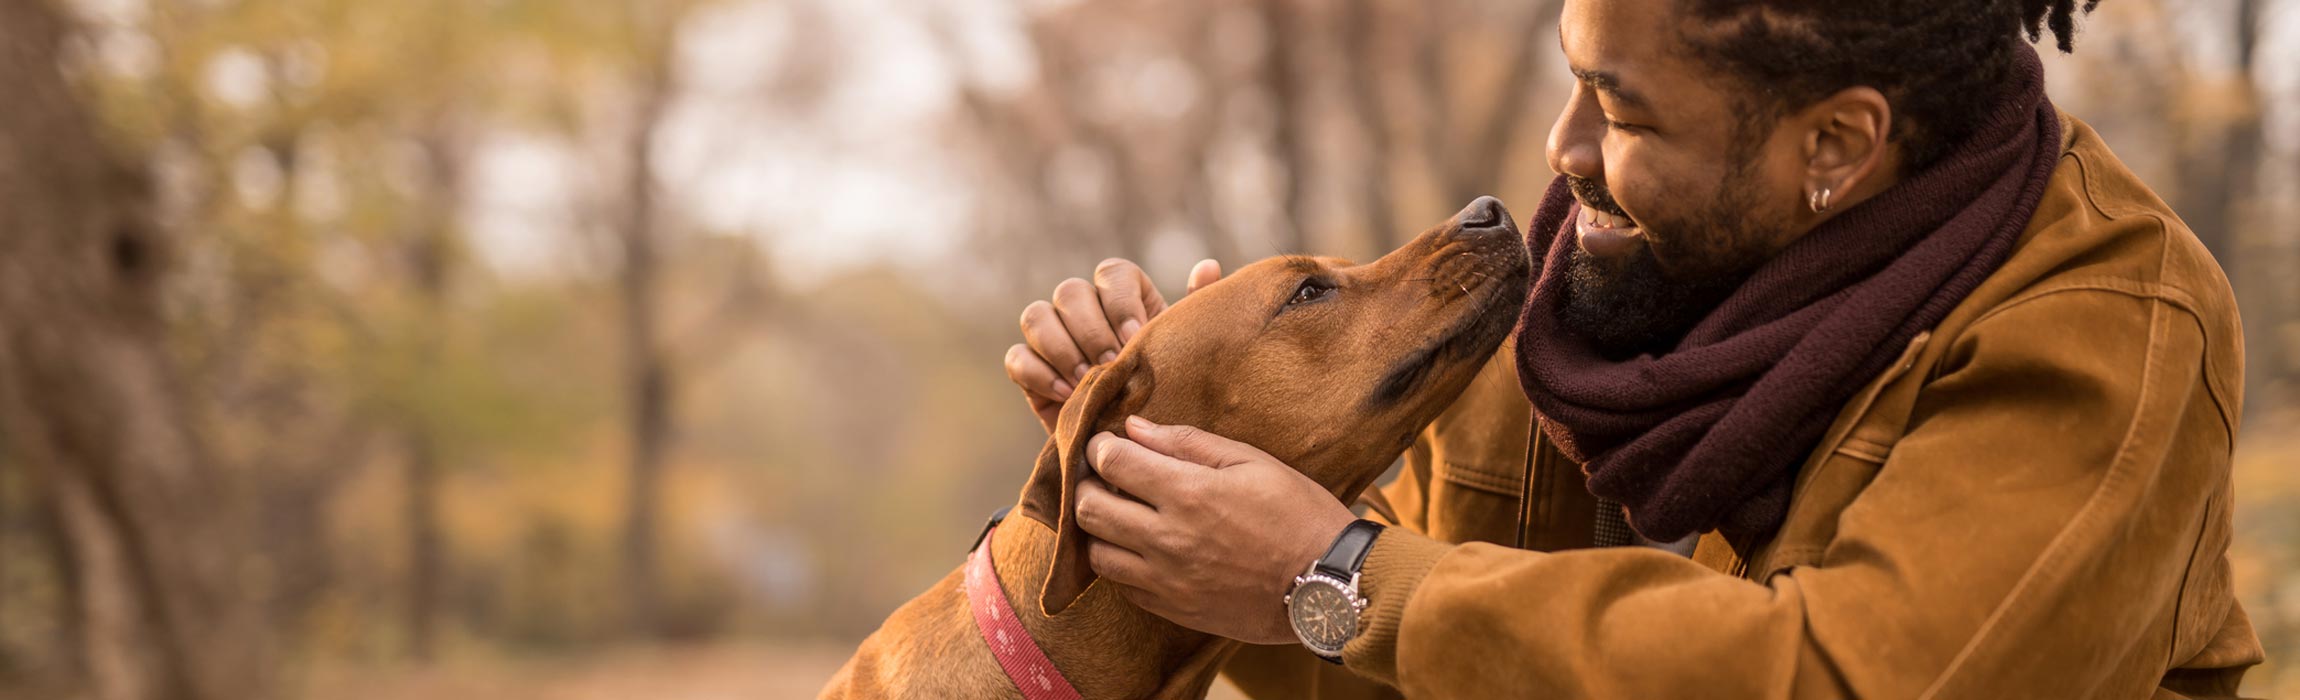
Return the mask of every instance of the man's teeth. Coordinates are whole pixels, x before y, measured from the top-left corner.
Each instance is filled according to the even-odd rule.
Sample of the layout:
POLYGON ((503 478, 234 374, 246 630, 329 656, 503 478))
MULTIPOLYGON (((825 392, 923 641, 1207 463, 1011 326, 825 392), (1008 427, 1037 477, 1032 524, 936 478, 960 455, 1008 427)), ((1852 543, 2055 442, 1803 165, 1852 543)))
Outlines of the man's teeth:
POLYGON ((1625 217, 1611 214, 1584 207, 1584 222, 1592 227, 1603 228, 1626 228, 1633 225, 1631 221, 1625 217))

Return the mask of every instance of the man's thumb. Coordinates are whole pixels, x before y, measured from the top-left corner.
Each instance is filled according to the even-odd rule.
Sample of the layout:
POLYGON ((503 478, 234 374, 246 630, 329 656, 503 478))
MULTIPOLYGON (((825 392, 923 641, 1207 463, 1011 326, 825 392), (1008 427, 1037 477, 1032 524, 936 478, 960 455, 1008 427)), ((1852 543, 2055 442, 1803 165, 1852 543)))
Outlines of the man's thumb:
POLYGON ((1191 270, 1186 286, 1186 293, 1194 293, 1199 289, 1216 281, 1222 276, 1220 264, 1215 260, 1211 259, 1200 260, 1191 270))
POLYGON ((1257 448, 1192 426, 1182 425, 1160 425, 1138 416, 1130 416, 1126 422, 1126 437, 1156 452, 1178 459, 1218 469, 1250 461, 1267 456, 1257 448))

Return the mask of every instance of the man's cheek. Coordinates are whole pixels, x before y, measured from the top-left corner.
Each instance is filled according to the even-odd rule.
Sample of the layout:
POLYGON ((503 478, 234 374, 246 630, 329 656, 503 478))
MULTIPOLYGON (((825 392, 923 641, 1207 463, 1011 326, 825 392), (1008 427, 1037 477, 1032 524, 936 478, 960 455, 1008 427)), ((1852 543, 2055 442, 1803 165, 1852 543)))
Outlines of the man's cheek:
POLYGON ((1633 223, 1643 229, 1656 220, 1656 181, 1652 172, 1644 168, 1640 160, 1630 159, 1617 169, 1609 168, 1607 185, 1616 205, 1629 215, 1633 223))

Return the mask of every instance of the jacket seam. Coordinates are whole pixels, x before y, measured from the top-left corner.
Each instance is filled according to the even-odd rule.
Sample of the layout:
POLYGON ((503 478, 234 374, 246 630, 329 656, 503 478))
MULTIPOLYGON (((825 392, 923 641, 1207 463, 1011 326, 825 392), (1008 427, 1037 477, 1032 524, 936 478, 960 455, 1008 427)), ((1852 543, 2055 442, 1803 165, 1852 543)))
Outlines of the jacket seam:
MULTIPOLYGON (((2135 282, 2127 278, 2095 276, 2074 279, 2016 296, 1975 319, 1968 327, 1975 326, 2011 309, 2056 294, 2086 291, 2096 291, 2123 295, 2143 300, 2160 302, 2180 311, 2196 326, 2207 347, 2198 360, 2209 370, 2214 366, 2209 347, 2214 338, 2196 302, 2181 289, 2153 282, 2135 282)), ((2215 410, 2223 424, 2228 444, 2232 450, 2239 425, 2232 408, 2233 404, 2209 371, 2200 380, 2214 404, 2215 410)), ((2159 274, 2168 261, 2168 251, 2159 258, 2159 274)), ((2161 327, 2152 325, 2150 333, 2152 346, 2156 339, 2154 335, 2161 327)))
POLYGON ((1834 453, 1857 459, 1880 464, 1888 458, 1892 446, 1857 437, 1846 437, 1834 453))
POLYGON ((2091 209, 2110 221, 2134 215, 2156 218, 2162 225, 2162 218, 2154 211, 2144 207, 2118 207, 2116 211, 2112 211, 2100 202, 2098 180, 2094 165, 2085 158, 2081 151, 2072 149, 2064 152, 2064 157, 2074 160, 2077 164, 2085 202, 2091 209))
MULTIPOLYGON (((2118 278, 2104 277, 2066 283, 2018 297, 2003 304, 1974 321, 1973 326, 2013 307, 2059 293, 2085 291, 2096 291, 2120 294, 2147 301, 2154 301, 2177 309, 2196 326, 2207 347, 2198 361, 2210 370, 2214 365, 2208 349, 2213 337, 2198 308, 2186 294, 2177 289, 2151 283, 2143 283, 2149 290, 2134 289, 2129 281, 2118 278)), ((2207 371, 2200 380, 2214 404, 2216 413, 2222 421, 2229 446, 2233 449, 2238 423, 2231 409, 2233 402, 2227 398, 2218 383, 2212 380, 2213 372, 2207 371)), ((2160 327, 2152 325, 2150 332, 2152 347, 2160 327)))
POLYGON ((2005 301, 1972 321, 1967 327, 1976 326, 2012 309, 2046 297, 2064 293, 2087 291, 2108 292, 2145 300, 2163 301, 2193 315, 2198 315, 2193 300, 2180 290, 2155 282, 2136 282, 2128 278, 2109 276, 2091 276, 2069 280, 2026 292, 2005 301))
MULTIPOLYGON (((2160 236, 2169 236, 2175 228, 2161 212, 2147 207, 2122 205, 2113 210, 2100 202, 2097 168, 2081 151, 2073 147, 2073 140, 2064 148, 2063 157, 2076 162, 2081 191, 2085 205, 2108 221, 2114 221, 2129 217, 2139 217, 2151 220, 2160 236)), ((2191 314, 2209 342, 2211 335, 2194 301, 2185 291, 2161 282, 2170 250, 2160 249, 2157 281, 2146 283, 2166 298, 2177 298, 2179 306, 2191 314)), ((2204 382, 2227 431, 2232 450, 2238 421, 2234 416, 2233 405, 2220 385, 2208 376, 2204 382)), ((2208 353, 2204 359, 2210 368, 2211 359, 2208 353)))
MULTIPOLYGON (((2164 212, 2149 208, 2120 202, 2114 211, 2100 201, 2096 167, 2078 151, 2069 148, 2064 155, 2076 161, 2083 186, 2082 191, 2086 204, 2105 219, 2113 221, 2126 217, 2142 217, 2152 220, 2161 236, 2170 236, 2175 227, 2166 217, 2164 212)), ((2237 419, 2232 418, 2231 402, 2217 382, 2208 378, 2205 383, 2229 430, 2230 444, 2232 450, 2237 419)), ((2162 280, 2170 250, 2160 251, 2158 280, 2162 280)), ((2209 329, 2204 326, 2201 313, 2194 311, 2194 303, 2188 303, 2191 313, 2196 315, 2200 330, 2206 330, 2205 337, 2210 338, 2209 329)), ((2187 229, 2183 221, 2178 228, 2187 229)), ((2208 354, 2205 361, 2211 361, 2208 354)))
POLYGON ((2107 472, 2080 509, 2058 532, 2013 586, 1920 697, 1936 698, 1984 642, 1990 640, 1995 628, 2046 571, 2059 569, 2059 560, 2067 556, 2067 541, 2079 524, 2097 518, 2099 506, 2105 494, 2121 489, 2130 476, 2133 442, 2143 423, 2152 417, 2147 410, 2158 372, 2160 338, 2158 331, 2162 322, 2162 311, 2167 304, 2150 304, 2148 331, 2148 346, 2142 358, 2141 380, 2133 411, 2107 472))
POLYGON ((1543 448, 1541 431, 1538 419, 1529 418, 1531 424, 1526 443, 1527 449, 1521 465, 1518 512, 1513 542, 1516 549, 1528 549, 1531 537, 1530 533, 1535 517, 1535 506, 1534 489, 1540 463, 1540 455, 1543 448))
POLYGON ((1444 476, 1447 481, 1478 490, 1504 496, 1515 496, 1516 484, 1508 483, 1514 480, 1494 475, 1490 475, 1481 470, 1466 466, 1462 463, 1452 460, 1446 460, 1447 469, 1444 476))
POLYGON ((1828 550, 1827 546, 1799 545, 1779 549, 1772 553, 1764 576, 1757 580, 1761 583, 1796 566, 1807 565, 1822 562, 1828 550))
MULTIPOLYGON (((2070 134, 2070 142, 2064 145, 2063 157, 2076 161, 2084 202, 2106 220, 2113 221, 2127 217, 2143 217, 2153 221, 2160 236, 2169 236, 2175 228, 2162 212, 2146 207, 2121 203, 2113 210, 2102 203, 2098 193, 2099 188, 2097 166, 2074 146, 2074 134, 2070 134)), ((2204 383, 2227 430, 2229 446, 2233 449, 2238 420, 2234 416, 2236 412, 2224 389, 2208 376, 2204 383)), ((2169 254, 2169 249, 2160 251, 2158 282, 2150 283, 2170 290, 2180 297, 2181 306, 2192 315, 2200 330, 2209 341, 2211 334, 2195 304, 2182 290, 2161 283, 2169 254)), ((2211 358, 2208 352, 2204 357, 2207 367, 2211 367, 2211 358)), ((2183 222, 2179 228, 2187 228, 2183 222)))
POLYGON ((2172 622, 2166 654, 2166 669, 2178 668, 2180 664, 2176 657, 2180 647, 2182 629, 2181 620, 2187 601, 2187 592, 2198 566, 2198 559, 2203 553, 2203 546, 2218 499, 2216 493, 2206 498, 2202 516, 2198 522, 2197 532, 2186 564, 2183 568, 2180 585, 2176 588, 2173 600, 2172 622))
POLYGON ((2085 204, 2104 218, 2113 221, 2120 218, 2120 214, 2109 212, 2100 204, 2096 193, 2097 185, 2092 167, 2080 153, 2072 149, 2064 153, 2064 157, 2075 162, 2078 169, 2078 178, 2082 185, 2082 193, 2085 204))

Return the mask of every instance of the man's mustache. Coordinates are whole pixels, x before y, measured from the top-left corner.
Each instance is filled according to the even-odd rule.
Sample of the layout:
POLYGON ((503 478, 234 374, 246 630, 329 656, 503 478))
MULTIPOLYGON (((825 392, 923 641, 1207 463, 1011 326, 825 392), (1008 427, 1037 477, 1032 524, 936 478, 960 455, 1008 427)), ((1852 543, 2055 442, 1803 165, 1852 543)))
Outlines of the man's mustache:
POLYGON ((1584 205, 1597 211, 1625 218, 1630 217, 1614 200, 1609 190, 1603 183, 1593 180, 1567 175, 1570 188, 1578 200, 1584 205))

